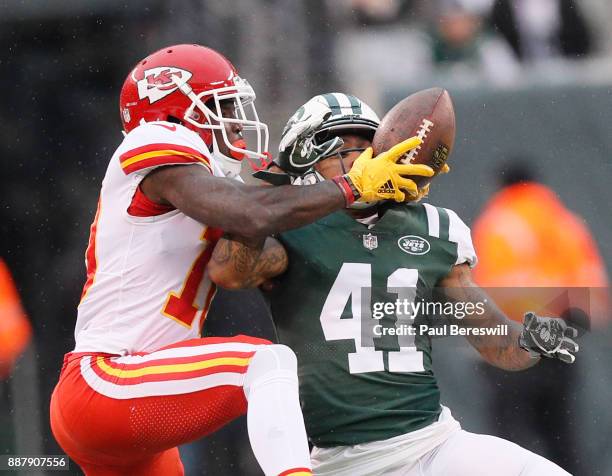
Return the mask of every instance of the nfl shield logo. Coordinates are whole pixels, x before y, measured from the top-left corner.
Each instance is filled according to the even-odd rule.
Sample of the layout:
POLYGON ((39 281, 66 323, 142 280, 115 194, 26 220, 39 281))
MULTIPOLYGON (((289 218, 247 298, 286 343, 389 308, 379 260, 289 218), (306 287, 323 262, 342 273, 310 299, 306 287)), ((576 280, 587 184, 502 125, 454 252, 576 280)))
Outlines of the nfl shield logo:
POLYGON ((363 235, 363 246, 368 249, 372 250, 378 247, 377 236, 373 235, 370 233, 363 235))

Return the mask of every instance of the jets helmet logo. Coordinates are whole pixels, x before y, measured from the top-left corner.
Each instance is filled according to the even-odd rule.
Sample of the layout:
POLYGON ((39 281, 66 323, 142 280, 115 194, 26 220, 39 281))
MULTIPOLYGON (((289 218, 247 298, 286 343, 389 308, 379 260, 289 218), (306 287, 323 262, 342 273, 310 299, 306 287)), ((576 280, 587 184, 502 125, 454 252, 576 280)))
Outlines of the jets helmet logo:
POLYGON ((192 77, 192 72, 174 67, 157 67, 144 71, 144 77, 137 81, 137 86, 139 99, 149 98, 149 103, 153 103, 167 96, 184 84, 192 77))
POLYGON ((409 254, 416 255, 423 255, 429 252, 430 248, 429 242, 423 238, 415 235, 409 235, 401 237, 398 241, 398 245, 401 250, 409 254))

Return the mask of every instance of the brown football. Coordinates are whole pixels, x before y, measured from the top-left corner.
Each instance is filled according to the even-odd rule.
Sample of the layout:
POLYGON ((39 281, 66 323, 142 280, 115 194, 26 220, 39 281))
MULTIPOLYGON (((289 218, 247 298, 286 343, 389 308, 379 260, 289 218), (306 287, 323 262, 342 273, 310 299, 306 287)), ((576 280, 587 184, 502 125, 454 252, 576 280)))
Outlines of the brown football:
MULTIPOLYGON (((409 152, 399 160, 403 163, 425 164, 433 168, 436 176, 449 157, 454 143, 455 133, 455 117, 453 104, 448 91, 441 88, 432 88, 414 93, 398 103, 384 116, 377 130, 373 140, 373 147, 375 155, 385 151, 400 142, 414 136, 420 137, 423 142, 419 147, 409 152)), ((420 188, 430 182, 433 177, 411 177, 420 188)))

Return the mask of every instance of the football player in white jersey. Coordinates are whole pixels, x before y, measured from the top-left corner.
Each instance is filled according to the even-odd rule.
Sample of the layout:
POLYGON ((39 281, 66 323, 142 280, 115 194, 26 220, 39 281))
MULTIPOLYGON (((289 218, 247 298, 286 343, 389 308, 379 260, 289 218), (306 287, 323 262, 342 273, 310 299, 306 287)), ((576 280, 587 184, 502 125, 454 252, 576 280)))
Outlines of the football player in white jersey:
MULTIPOLYGON (((419 144, 418 140, 407 141, 374 158, 364 155, 350 172, 309 188, 248 186, 236 179, 242 158, 266 159, 267 129, 256 115, 253 89, 238 74, 230 62, 216 51, 197 45, 175 45, 156 52, 139 62, 127 77, 121 91, 120 108, 125 138, 112 156, 102 186, 86 254, 87 277, 78 311, 74 350, 67 355, 51 401, 51 427, 58 442, 87 475, 183 475, 177 446, 207 435, 247 411, 248 431, 254 454, 266 475, 311 475, 307 441, 299 405, 295 355, 288 347, 245 336, 203 339, 199 337, 215 288, 215 279, 206 268, 220 233, 240 234, 248 241, 258 281, 279 273, 283 263, 275 259, 267 235, 305 224, 359 200, 403 199, 416 185, 403 175, 432 175, 430 168, 394 164, 399 156, 419 144), (244 136, 252 132, 255 146, 249 148, 244 136)), ((312 132, 325 118, 325 110, 302 119, 291 146, 298 147, 305 162, 323 151, 312 144, 312 132)), ((334 139, 322 147, 331 150, 340 144, 334 139)))
MULTIPOLYGON (((388 324, 363 310, 363 295, 380 296, 383 288, 394 296, 407 296, 417 301, 417 292, 438 287, 452 301, 462 305, 483 306, 483 312, 448 317, 464 331, 484 331, 463 334, 488 363, 507 370, 522 370, 537 364, 541 355, 571 363, 579 346, 570 338, 577 332, 558 318, 540 317, 528 312, 523 327, 507 318, 472 280, 470 271, 477 261, 469 229, 454 211, 428 204, 384 204, 367 204, 340 211, 308 225, 279 235, 277 259, 290 262, 270 296, 270 306, 280 341, 297 352, 303 410, 309 437, 314 446, 312 453, 313 474, 324 476, 541 476, 568 476, 567 472, 555 464, 511 442, 491 436, 465 432, 447 408, 440 404, 440 394, 432 368, 431 341, 427 335, 409 338, 406 334, 390 333, 391 338, 365 339, 368 320, 399 332, 404 326, 421 327, 400 311, 392 311, 388 324), (425 252, 404 246, 408 237, 426 245, 425 252), (485 332, 506 326, 498 335, 485 332), (367 287, 370 293, 355 292, 367 287)), ((311 170, 296 168, 282 150, 275 162, 277 176, 267 170, 256 175, 279 184, 284 179, 279 173, 286 170, 296 184, 321 181, 349 169, 364 148, 370 146, 380 120, 371 108, 358 98, 342 93, 316 95, 297 111, 284 130, 284 137, 290 135, 295 119, 326 106, 332 114, 315 131, 315 144, 340 136, 343 140, 342 149, 322 155, 311 170)), ((225 263, 244 260, 249 250, 242 244, 223 237, 214 250, 210 270, 216 274, 226 273, 235 287, 249 287, 250 276, 225 263)), ((427 191, 422 189, 413 202, 427 191)))

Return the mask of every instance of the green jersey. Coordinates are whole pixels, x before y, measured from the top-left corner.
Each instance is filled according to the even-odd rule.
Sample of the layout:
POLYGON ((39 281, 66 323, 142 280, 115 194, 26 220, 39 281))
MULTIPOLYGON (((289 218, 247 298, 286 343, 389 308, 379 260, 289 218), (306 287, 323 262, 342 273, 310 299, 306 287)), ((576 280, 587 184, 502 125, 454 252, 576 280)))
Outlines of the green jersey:
POLYGON ((439 391, 431 363, 431 341, 425 335, 395 335, 382 329, 399 328, 401 322, 414 326, 413 317, 393 306, 395 302, 414 301, 420 293, 435 286, 457 263, 476 262, 469 229, 453 211, 426 204, 392 204, 375 225, 366 226, 343 212, 338 212, 305 227, 282 234, 280 238, 289 255, 289 267, 270 296, 271 311, 281 343, 288 345, 296 352, 298 359, 301 397, 307 430, 312 443, 320 447, 355 444, 390 438, 422 428, 436 421, 441 410, 439 391))

